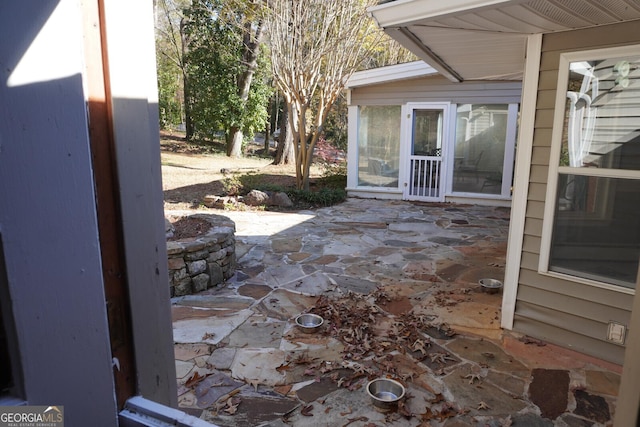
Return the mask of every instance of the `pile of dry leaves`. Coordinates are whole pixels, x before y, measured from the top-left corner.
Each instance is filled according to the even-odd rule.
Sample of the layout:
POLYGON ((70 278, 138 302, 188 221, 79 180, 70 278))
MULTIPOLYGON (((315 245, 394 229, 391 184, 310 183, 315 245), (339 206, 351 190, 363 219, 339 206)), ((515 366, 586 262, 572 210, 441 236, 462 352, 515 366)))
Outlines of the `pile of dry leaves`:
MULTIPOLYGON (((360 389, 370 380, 383 377, 396 379, 405 385, 414 379, 415 372, 399 371, 396 361, 396 354, 408 355, 417 361, 422 361, 428 358, 432 363, 445 365, 450 358, 447 353, 430 350, 432 338, 423 331, 437 329, 440 334, 452 336, 456 333, 446 325, 434 323, 435 316, 417 315, 410 312, 394 316, 380 309, 395 298, 380 288, 370 294, 364 295, 351 292, 340 298, 320 297, 310 312, 322 316, 327 325, 322 333, 339 340, 344 347, 342 364, 338 364, 315 360, 304 354, 293 359, 288 363, 305 364, 305 374, 318 377, 327 376, 339 386, 352 391, 360 389)), ((389 423, 396 417, 419 417, 422 421, 435 420, 441 421, 459 414, 459 410, 439 393, 434 393, 435 397, 426 403, 424 413, 415 414, 410 411, 406 403, 412 397, 409 393, 404 400, 399 403, 398 411, 387 414, 389 423)), ((302 409, 302 415, 311 415, 312 404, 302 409)), ((350 421, 363 421, 358 418, 350 421)))
MULTIPOLYGON (((417 315, 410 312, 399 315, 391 315, 380 308, 395 298, 381 289, 367 295, 349 293, 340 298, 320 297, 309 312, 322 316, 326 325, 321 333, 341 341, 344 348, 341 363, 329 362, 315 358, 307 352, 298 353, 276 369, 281 372, 303 365, 305 376, 329 379, 339 387, 353 391, 361 389, 369 380, 382 377, 395 379, 405 385, 415 379, 416 370, 398 368, 397 355, 408 356, 414 363, 425 361, 432 367, 443 367, 453 360, 445 351, 432 349, 432 338, 424 331, 435 330, 442 336, 452 336, 456 334, 445 324, 434 324, 435 316, 417 315)), ((401 417, 410 418, 416 417, 425 422, 432 420, 443 421, 464 412, 435 391, 429 390, 434 397, 425 401, 424 412, 414 413, 409 410, 407 403, 413 397, 409 394, 399 403, 398 410, 387 414, 387 423, 401 417)), ((239 389, 220 398, 210 407, 217 412, 234 415, 242 400, 237 394, 239 389)), ((313 416, 313 404, 301 407, 300 413, 304 416, 313 416)), ((193 377, 184 386, 194 388, 202 381, 203 377, 193 377)), ((369 421, 361 418, 347 419, 347 425, 356 421, 369 421)))

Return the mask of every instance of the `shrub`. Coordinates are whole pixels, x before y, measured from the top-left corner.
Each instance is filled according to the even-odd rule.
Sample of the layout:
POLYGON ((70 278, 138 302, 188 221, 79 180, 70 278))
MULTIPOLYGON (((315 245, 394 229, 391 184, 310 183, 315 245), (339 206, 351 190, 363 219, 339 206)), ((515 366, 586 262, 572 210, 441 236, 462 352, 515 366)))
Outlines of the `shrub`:
POLYGON ((288 193, 289 197, 293 199, 295 204, 302 203, 310 204, 316 206, 329 206, 343 202, 346 198, 346 192, 344 189, 334 188, 329 188, 325 187, 317 191, 297 190, 290 190, 288 193))
POLYGON ((347 167, 346 163, 342 163, 338 164, 327 164, 324 169, 322 177, 318 179, 318 186, 326 188, 339 189, 345 189, 347 182, 347 167))
POLYGON ((314 207, 321 206, 329 206, 343 202, 346 198, 346 166, 339 166, 334 165, 326 167, 322 177, 317 180, 316 185, 319 189, 315 191, 303 190, 299 190, 292 187, 287 187, 269 182, 269 175, 250 173, 240 175, 238 174, 231 174, 225 177, 222 182, 225 193, 231 196, 244 195, 254 189, 266 192, 283 192, 287 194, 292 201, 298 208, 302 206, 314 207))

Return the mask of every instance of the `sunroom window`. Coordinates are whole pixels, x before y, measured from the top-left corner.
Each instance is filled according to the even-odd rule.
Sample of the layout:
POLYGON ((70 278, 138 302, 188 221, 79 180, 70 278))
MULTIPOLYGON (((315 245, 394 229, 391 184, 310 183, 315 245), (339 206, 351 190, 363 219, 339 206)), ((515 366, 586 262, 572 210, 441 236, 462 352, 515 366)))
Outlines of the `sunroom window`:
POLYGON ((358 186, 379 187, 398 187, 400 163, 399 156, 400 148, 401 108, 398 104, 391 106, 359 106, 358 137, 358 186))
POLYGON ((548 201, 554 208, 545 215, 554 220, 546 219, 548 259, 541 269, 597 282, 628 288, 635 288, 640 254, 640 116, 640 46, 562 55, 559 81, 565 89, 558 101, 555 122, 553 150, 556 158, 551 160, 548 201))
POLYGON ((513 165, 513 151, 515 135, 515 125, 517 110, 517 105, 501 104, 462 104, 457 106, 456 117, 456 127, 453 170, 452 191, 460 193, 475 193, 499 195, 505 192, 503 185, 506 176, 506 192, 511 184, 511 167, 505 171, 505 165, 513 165), (507 147, 509 148, 508 157, 504 158, 507 147))

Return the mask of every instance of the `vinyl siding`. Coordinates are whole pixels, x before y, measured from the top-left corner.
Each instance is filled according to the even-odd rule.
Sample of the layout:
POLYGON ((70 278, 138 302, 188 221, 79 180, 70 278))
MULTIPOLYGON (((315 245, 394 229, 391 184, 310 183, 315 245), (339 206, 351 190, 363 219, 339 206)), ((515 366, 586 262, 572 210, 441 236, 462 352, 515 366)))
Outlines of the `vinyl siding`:
POLYGON ((351 89, 351 105, 398 105, 409 102, 442 102, 465 103, 520 103, 522 82, 473 82, 453 83, 441 76, 430 76, 393 82, 376 84, 351 89))
POLYGON ((595 49, 640 43, 639 22, 635 21, 622 24, 544 35, 542 46, 532 153, 532 161, 526 212, 521 262, 513 330, 583 352, 622 365, 624 354, 624 347, 606 341, 607 324, 612 321, 628 324, 633 300, 632 295, 537 273, 538 268, 547 185, 558 72, 560 55, 565 52, 595 49))

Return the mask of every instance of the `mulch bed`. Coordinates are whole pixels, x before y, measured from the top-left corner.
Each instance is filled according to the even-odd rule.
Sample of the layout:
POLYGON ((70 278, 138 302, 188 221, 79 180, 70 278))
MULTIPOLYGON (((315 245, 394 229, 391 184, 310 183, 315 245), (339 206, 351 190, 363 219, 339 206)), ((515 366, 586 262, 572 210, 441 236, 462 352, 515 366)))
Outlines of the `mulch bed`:
POLYGON ((190 238, 198 237, 207 233, 211 228, 211 223, 208 221, 200 218, 188 217, 182 217, 178 218, 168 218, 175 229, 172 236, 166 240, 171 241, 175 241, 190 238))

